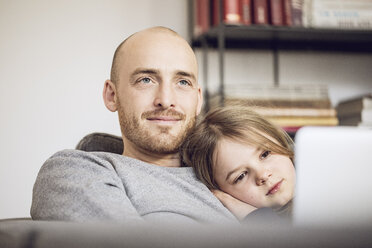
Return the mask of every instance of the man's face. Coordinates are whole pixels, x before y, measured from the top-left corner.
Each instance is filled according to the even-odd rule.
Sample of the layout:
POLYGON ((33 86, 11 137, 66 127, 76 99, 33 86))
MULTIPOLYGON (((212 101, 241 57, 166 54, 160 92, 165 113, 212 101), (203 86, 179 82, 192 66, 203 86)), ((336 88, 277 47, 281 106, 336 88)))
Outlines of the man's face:
POLYGON ((118 104, 119 118, 126 149, 131 146, 144 151, 165 154, 176 153, 178 148, 193 126, 195 121, 196 115, 200 112, 202 101, 201 91, 197 82, 197 65, 195 57, 192 51, 184 40, 172 34, 164 32, 159 33, 149 32, 137 34, 127 41, 122 51, 119 72, 119 81, 116 86, 116 95, 118 104))

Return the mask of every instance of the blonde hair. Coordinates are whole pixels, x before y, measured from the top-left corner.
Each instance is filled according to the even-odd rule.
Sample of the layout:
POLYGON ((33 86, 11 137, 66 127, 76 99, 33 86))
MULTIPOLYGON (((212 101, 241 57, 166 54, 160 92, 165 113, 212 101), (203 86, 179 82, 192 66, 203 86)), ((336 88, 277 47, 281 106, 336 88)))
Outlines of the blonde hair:
POLYGON ((265 150, 273 151, 271 152, 287 156, 293 160, 293 141, 286 132, 252 110, 248 107, 240 105, 215 108, 209 112, 201 119, 199 119, 194 129, 189 137, 187 137, 181 148, 180 152, 182 163, 187 166, 193 167, 196 175, 203 183, 211 189, 219 189, 218 185, 215 180, 213 174, 214 153, 218 143, 223 138, 227 138, 232 140, 249 144, 265 150))

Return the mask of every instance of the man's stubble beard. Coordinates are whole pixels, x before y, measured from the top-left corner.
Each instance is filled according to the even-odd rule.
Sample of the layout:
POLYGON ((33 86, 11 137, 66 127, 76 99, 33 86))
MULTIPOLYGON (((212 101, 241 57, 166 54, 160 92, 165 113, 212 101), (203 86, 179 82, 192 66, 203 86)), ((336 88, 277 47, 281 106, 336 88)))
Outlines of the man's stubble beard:
POLYGON ((133 115, 125 114, 124 109, 119 105, 118 109, 119 119, 120 125, 122 133, 127 139, 140 148, 146 151, 159 154, 172 154, 177 153, 180 146, 184 140, 191 132, 195 124, 196 119, 196 115, 192 117, 188 121, 185 117, 182 121, 187 121, 186 125, 183 126, 175 136, 170 134, 171 127, 163 126, 165 127, 156 127, 155 126, 153 130, 149 130, 148 127, 142 126, 140 124, 140 120, 133 115))

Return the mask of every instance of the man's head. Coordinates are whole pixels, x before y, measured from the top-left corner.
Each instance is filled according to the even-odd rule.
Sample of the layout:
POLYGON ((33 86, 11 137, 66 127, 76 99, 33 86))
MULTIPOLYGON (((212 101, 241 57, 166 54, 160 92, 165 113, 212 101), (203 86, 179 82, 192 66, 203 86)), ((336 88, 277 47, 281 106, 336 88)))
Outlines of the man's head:
POLYGON ((159 157, 177 153, 179 146, 194 125, 195 119, 201 110, 202 102, 202 93, 197 81, 198 73, 195 55, 187 42, 175 32, 169 29, 161 27, 154 27, 134 34, 125 40, 118 48, 115 53, 111 73, 111 80, 106 80, 103 94, 106 107, 111 111, 118 111, 124 145, 124 155, 137 158, 142 154, 155 154, 159 157))

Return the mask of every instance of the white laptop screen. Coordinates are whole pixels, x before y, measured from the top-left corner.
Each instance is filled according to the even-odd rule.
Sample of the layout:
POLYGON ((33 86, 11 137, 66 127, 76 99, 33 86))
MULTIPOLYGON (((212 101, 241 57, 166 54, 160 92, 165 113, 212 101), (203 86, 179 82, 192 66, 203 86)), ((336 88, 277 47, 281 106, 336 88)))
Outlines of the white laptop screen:
POLYGON ((372 129, 363 129, 355 127, 305 127, 300 129, 296 135, 295 142, 295 163, 297 176, 296 189, 296 195, 294 201, 294 224, 299 225, 331 226, 348 225, 371 225, 372 221, 372 129))

